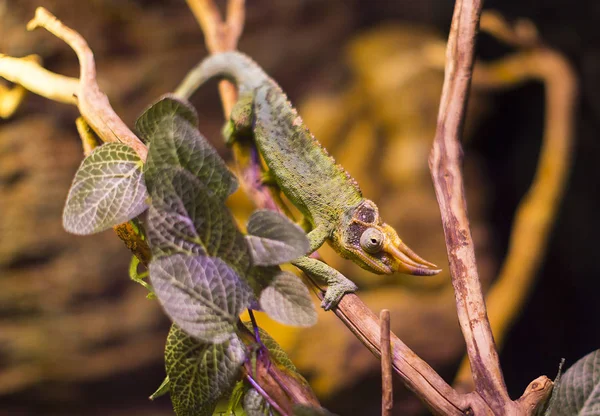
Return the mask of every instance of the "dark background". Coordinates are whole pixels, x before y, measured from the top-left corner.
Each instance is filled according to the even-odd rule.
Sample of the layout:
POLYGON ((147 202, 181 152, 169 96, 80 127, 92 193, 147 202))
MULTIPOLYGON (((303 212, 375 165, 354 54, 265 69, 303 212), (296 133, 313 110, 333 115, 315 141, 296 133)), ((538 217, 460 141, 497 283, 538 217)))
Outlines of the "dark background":
MULTIPOLYGON (((529 382, 543 373, 553 377, 562 356, 570 364, 600 346, 600 301, 600 265, 597 240, 600 235, 599 163, 600 147, 597 133, 600 121, 600 1, 539 0, 535 1, 487 1, 484 8, 498 10, 509 18, 526 17, 536 23, 543 41, 564 54, 578 72, 580 92, 576 113, 576 139, 572 172, 548 248, 546 259, 538 274, 536 287, 501 351, 502 366, 511 397, 517 398, 529 382)), ((43 5, 88 39, 97 57, 100 78, 117 111, 130 124, 148 102, 172 87, 204 53, 200 31, 183 1, 134 1, 98 0, 89 2, 9 0, 0 22, 0 52, 15 55, 42 53, 46 67, 71 75, 77 75, 77 66, 70 51, 46 33, 23 34, 23 27, 37 5, 43 5)), ((406 22, 430 24, 447 34, 454 2, 441 0, 369 1, 294 0, 277 2, 247 0, 248 21, 240 46, 271 71, 295 102, 316 88, 312 73, 330 74, 323 88, 344 84, 344 71, 341 54, 344 42, 356 32, 388 22, 406 22)), ((515 208, 532 181, 542 137, 544 92, 542 85, 530 84, 516 89, 491 95, 493 109, 466 146, 465 157, 481 157, 487 178, 488 215, 497 259, 505 253, 515 208)), ((169 414, 168 399, 149 404, 145 398, 163 376, 159 342, 153 342, 153 356, 133 367, 103 372, 83 380, 73 379, 61 384, 42 379, 0 394, 0 414, 169 414)), ((68 149, 78 143, 72 126, 75 110, 31 95, 14 120, 0 121, 0 132, 14 128, 33 114, 38 120, 51 113, 50 124, 68 149)), ((354 390, 340 392, 322 404, 344 415, 364 401, 378 396, 364 392, 378 390, 376 375, 358 383, 354 390)), ((56 254, 40 243, 41 256, 22 256, 0 265, 0 291, 4 276, 51 261, 56 254)), ((45 308, 5 306, 0 308, 0 328, 24 317, 44 316, 45 308)), ((511 50, 487 36, 480 37, 477 56, 485 60, 497 59, 511 50)), ((122 278, 91 294, 77 294, 77 306, 97 295, 121 297, 129 284, 122 278)), ((116 244, 101 253, 117 260, 103 265, 102 274, 114 274, 126 265, 127 253, 116 244)), ((161 334, 167 327, 166 318, 156 316, 143 330, 161 334)), ((0 381, 11 369, 14 355, 3 355, 0 342, 0 381)), ((219 105, 203 105, 200 117, 220 120, 219 105)), ((70 161, 64 169, 72 174, 78 163, 76 150, 69 150, 70 161)), ((59 206, 45 211, 57 223, 59 206)), ((207 128, 209 136, 218 132, 219 120, 207 128)), ((218 102, 215 90, 203 96, 212 103, 218 102)), ((456 366, 451 363, 444 370, 449 381, 456 366)), ((0 210, 2 206, 2 185, 9 186, 9 181, 0 182, 0 210)), ((5 225, 5 245, 11 224, 5 225)), ((21 140, 36 140, 33 135, 21 140)))

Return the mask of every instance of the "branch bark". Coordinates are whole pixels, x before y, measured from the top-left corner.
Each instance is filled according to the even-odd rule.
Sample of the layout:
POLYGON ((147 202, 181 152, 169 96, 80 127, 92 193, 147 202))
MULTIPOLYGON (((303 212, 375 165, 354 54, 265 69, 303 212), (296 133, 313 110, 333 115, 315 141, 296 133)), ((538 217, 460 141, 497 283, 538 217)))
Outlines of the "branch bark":
POLYGON ((474 249, 467 212, 463 180, 461 171, 462 153, 460 142, 465 115, 465 110, 473 71, 475 42, 480 17, 483 4, 482 0, 457 0, 455 8, 447 46, 445 76, 439 111, 437 128, 430 159, 430 168, 437 198, 440 208, 459 321, 465 340, 476 391, 496 413, 501 414, 506 404, 510 402, 500 367, 499 360, 487 315, 476 264, 474 249))
MULTIPOLYGON (((474 70, 474 86, 493 89, 502 88, 531 80, 538 80, 544 83, 546 99, 544 134, 537 170, 529 190, 523 198, 516 211, 507 255, 497 278, 486 296, 489 318, 496 343, 500 346, 504 341, 506 334, 516 319, 534 284, 536 275, 544 257, 549 234, 556 217, 563 195, 570 167, 574 130, 575 97, 577 92, 575 73, 565 59, 558 52, 539 46, 490 64, 478 64, 474 70)), ((461 390, 471 390, 473 385, 468 362, 464 359, 454 383, 461 390)))

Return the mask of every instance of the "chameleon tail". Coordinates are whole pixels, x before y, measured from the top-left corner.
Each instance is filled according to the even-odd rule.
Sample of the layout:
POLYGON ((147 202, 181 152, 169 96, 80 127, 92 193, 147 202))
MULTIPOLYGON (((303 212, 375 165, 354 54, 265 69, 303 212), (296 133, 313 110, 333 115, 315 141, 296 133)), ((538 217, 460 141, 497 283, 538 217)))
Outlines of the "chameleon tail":
POLYGON ((215 77, 227 79, 235 83, 241 93, 247 90, 252 90, 262 83, 267 77, 260 67, 249 57, 239 52, 225 52, 212 55, 203 60, 190 71, 175 91, 175 95, 181 98, 189 99, 198 88, 210 79, 215 77))

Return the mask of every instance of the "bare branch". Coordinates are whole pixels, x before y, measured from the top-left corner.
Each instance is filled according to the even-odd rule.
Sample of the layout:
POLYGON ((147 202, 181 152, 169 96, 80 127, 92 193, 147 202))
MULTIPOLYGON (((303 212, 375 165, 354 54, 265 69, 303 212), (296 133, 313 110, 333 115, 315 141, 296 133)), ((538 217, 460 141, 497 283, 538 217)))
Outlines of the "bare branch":
POLYGON ((97 84, 95 65, 93 54, 86 42, 80 34, 66 26, 44 8, 40 7, 36 10, 35 17, 27 25, 28 30, 32 30, 38 27, 42 27, 67 43, 76 52, 80 65, 80 77, 79 84, 76 94, 78 107, 83 117, 104 142, 122 142, 133 148, 138 154, 142 160, 146 160, 147 148, 137 137, 122 121, 113 110, 105 94, 101 92, 97 84))
POLYGON ((455 6, 446 53, 446 70, 438 118, 437 130, 430 158, 430 168, 441 213, 459 321, 466 343, 476 390, 493 410, 500 411, 510 400, 507 392, 487 315, 476 264, 474 249, 467 213, 463 180, 461 171, 462 151, 460 143, 474 60, 475 39, 482 7, 482 0, 457 0, 455 6))
MULTIPOLYGON (((472 404, 448 385, 430 366, 417 355, 392 332, 390 332, 392 363, 395 373, 400 376, 406 386, 418 396, 435 414, 454 415, 462 415, 472 404)), ((360 299, 357 295, 351 293, 345 295, 333 310, 336 315, 365 346, 377 357, 381 357, 380 322, 376 316, 360 299)), ((319 297, 323 297, 323 292, 317 288, 319 297)), ((474 402, 481 399, 474 396, 474 402)), ((318 288, 314 282, 313 287, 318 288)))
MULTIPOLYGON (((474 86, 486 88, 502 88, 531 80, 541 80, 546 88, 546 105, 544 135, 536 174, 528 192, 523 198, 516 212, 507 255, 496 280, 486 296, 489 318, 496 343, 501 346, 506 334, 513 324, 529 294, 544 256, 549 234, 564 194, 565 185, 570 167, 574 129, 575 98, 577 93, 576 78, 572 69, 564 58, 556 52, 543 47, 538 47, 532 50, 517 54, 494 63, 476 65, 473 80, 474 86)), ((464 359, 454 384, 462 390, 470 390, 473 386, 468 361, 464 359)))
POLYGON ((390 338, 390 312, 387 308, 380 312, 380 335, 381 357, 382 385, 382 416, 391 416, 393 407, 393 396, 392 373, 391 347, 390 338))

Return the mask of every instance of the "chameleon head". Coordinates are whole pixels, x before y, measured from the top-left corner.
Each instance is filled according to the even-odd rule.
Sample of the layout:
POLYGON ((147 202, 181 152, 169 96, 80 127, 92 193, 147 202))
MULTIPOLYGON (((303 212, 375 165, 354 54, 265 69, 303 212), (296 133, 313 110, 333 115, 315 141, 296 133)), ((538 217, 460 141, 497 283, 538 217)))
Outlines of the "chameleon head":
POLYGON ((397 272, 415 275, 434 275, 442 271, 437 266, 421 258, 402 242, 394 228, 382 222, 380 218, 377 206, 370 200, 363 200, 359 205, 348 211, 334 234, 332 244, 335 249, 344 257, 352 260, 365 269, 378 274, 390 274, 397 272))

